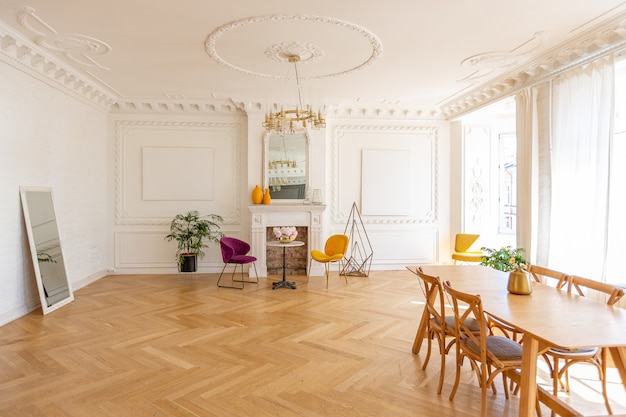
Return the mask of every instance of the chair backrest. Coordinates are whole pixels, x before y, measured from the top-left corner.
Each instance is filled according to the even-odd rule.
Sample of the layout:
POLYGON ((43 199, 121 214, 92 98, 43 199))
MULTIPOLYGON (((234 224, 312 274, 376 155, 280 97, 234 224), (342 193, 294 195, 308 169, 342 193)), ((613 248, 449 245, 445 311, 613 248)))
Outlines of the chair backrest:
POLYGON ((570 293, 574 291, 581 296, 586 296, 582 289, 585 288, 606 294, 608 296, 607 305, 615 305, 624 295, 624 291, 623 289, 610 284, 597 281, 590 279, 577 276, 570 276, 567 277, 568 291, 570 293))
POLYGON ((220 240, 220 245, 222 256, 223 262, 227 263, 231 260, 234 255, 243 255, 247 254, 250 250, 250 246, 247 242, 231 237, 222 237, 220 240))
POLYGON ((429 275, 423 272, 422 267, 421 266, 416 269, 416 273, 423 283, 423 288, 425 297, 426 307, 431 317, 435 319, 440 325, 444 330, 446 325, 445 318, 445 307, 443 287, 439 277, 429 275))
MULTIPOLYGON (((475 352, 469 356, 474 357, 485 364, 488 356, 495 364, 501 364, 500 360, 494 355, 487 350, 487 344, 486 339, 489 334, 487 327, 487 322, 480 295, 474 295, 455 290, 451 285, 449 281, 445 281, 443 284, 444 291, 451 297, 454 313, 457 339, 461 337, 466 339, 466 344, 474 345, 476 349, 471 349, 465 353, 475 352), (472 318, 478 321, 480 332, 473 331, 468 326, 472 318), (481 352, 477 355, 475 351, 481 352)), ((464 347, 459 343, 458 347, 464 347)))
POLYGON ((564 273, 539 266, 535 265, 528 265, 527 270, 536 281, 547 285, 554 286, 558 289, 562 289, 567 283, 568 275, 564 273), (553 279, 557 281, 555 282, 548 279, 553 279))
POLYGON ((475 234, 456 234, 455 241, 455 252, 466 252, 476 241, 481 235, 475 234))
POLYGON ((348 248, 349 237, 344 234, 336 234, 330 236, 326 241, 324 249, 325 254, 331 256, 339 254, 345 255, 348 248))

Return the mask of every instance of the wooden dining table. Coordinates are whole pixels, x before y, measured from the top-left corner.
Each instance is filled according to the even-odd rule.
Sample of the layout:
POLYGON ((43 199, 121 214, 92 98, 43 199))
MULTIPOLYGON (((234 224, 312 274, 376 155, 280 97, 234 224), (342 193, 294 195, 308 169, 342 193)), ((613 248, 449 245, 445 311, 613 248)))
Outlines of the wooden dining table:
MULTIPOLYGON (((520 385, 519 416, 524 417, 534 416, 536 400, 538 396, 542 402, 566 415, 581 415, 546 391, 537 388, 537 356, 551 347, 568 349, 588 347, 607 347, 624 385, 626 378, 626 310, 608 306, 600 302, 535 282, 531 295, 518 295, 507 293, 508 273, 478 265, 423 265, 422 269, 426 274, 437 276, 443 281, 450 281, 452 287, 464 292, 480 295, 485 312, 499 320, 517 329, 524 334, 522 368, 516 377, 520 385)), ((413 353, 419 352, 423 338, 427 337, 428 312, 425 308, 420 322, 413 353)))

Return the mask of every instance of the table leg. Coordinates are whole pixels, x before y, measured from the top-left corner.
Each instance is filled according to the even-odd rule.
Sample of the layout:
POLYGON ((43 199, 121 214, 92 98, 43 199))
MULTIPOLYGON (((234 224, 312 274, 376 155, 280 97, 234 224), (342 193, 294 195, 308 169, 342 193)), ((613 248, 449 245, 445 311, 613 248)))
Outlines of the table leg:
POLYGON ((522 354, 522 363, 520 387, 519 412, 519 417, 535 417, 535 407, 537 395, 537 359, 539 347, 538 340, 525 333, 522 354))
POLYGON ((612 358, 614 365, 618 371, 619 374, 622 380, 622 384, 626 389, 626 347, 612 347, 608 348, 612 358))
POLYGON ((424 338, 428 336, 426 333, 428 324, 428 320, 430 319, 428 309, 425 303, 421 319, 419 325, 413 345, 412 349, 412 353, 416 354, 419 353, 424 338))
POLYGON ((292 281, 287 281, 286 278, 286 247, 283 247, 283 274, 282 279, 281 281, 273 282, 273 290, 274 290, 278 288, 285 287, 293 289, 296 289, 296 283, 292 281))

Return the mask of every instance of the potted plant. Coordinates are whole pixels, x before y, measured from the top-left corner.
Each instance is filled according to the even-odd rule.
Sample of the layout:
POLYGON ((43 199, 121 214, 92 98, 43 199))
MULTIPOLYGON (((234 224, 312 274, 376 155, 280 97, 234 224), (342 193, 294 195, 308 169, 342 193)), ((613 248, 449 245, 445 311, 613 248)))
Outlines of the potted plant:
POLYGON ((526 271, 527 265, 523 255, 524 249, 520 248, 512 248, 510 245, 499 249, 485 248, 481 248, 485 253, 481 265, 488 266, 501 271, 508 272, 509 276, 507 285, 507 289, 509 293, 521 295, 527 295, 532 293, 532 283, 529 275, 526 271))
POLYGON ((523 254, 525 249, 521 248, 513 248, 510 246, 505 246, 498 249, 482 247, 481 249, 484 253, 481 264, 501 271, 508 272, 513 271, 518 269, 522 269, 526 267, 526 261, 523 254))
POLYGON ((206 216, 200 216, 199 211, 193 210, 183 214, 179 214, 174 217, 170 224, 170 232, 165 238, 167 241, 176 240, 178 244, 178 249, 176 253, 176 257, 178 264, 178 268, 180 272, 195 272, 197 269, 197 257, 202 258, 205 254, 201 248, 208 247, 207 242, 211 242, 218 243, 223 234, 219 231, 220 227, 219 223, 223 222, 223 218, 215 214, 210 214, 206 216))

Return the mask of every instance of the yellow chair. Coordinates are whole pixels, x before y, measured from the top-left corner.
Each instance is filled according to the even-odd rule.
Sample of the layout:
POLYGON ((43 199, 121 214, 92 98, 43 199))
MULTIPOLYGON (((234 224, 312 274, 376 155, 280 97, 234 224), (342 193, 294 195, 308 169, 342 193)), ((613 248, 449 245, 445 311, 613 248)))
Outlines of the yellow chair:
MULTIPOLYGON (((326 289, 328 286, 330 264, 334 262, 340 262, 341 266, 340 273, 343 268, 343 261, 348 248, 349 236, 342 234, 336 234, 329 237, 326 241, 323 252, 319 250, 311 250, 311 259, 308 270, 307 279, 307 283, 309 278, 311 266, 313 260, 324 264, 325 268, 326 282, 326 289)), ((347 285, 347 276, 344 274, 345 279, 347 285)))
POLYGON ((479 237, 481 235, 473 234, 456 234, 455 241, 455 248, 452 257, 455 265, 457 261, 466 262, 481 262, 483 257, 483 251, 468 251, 475 242, 479 237))

